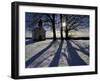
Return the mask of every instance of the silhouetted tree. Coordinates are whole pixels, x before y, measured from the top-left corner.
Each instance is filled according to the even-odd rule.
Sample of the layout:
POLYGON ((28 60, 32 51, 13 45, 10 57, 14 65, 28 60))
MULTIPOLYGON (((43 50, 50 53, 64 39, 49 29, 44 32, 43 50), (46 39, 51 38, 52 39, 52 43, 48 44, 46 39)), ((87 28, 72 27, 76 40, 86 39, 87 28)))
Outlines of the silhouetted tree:
POLYGON ((60 29, 61 39, 63 39, 63 33, 62 22, 63 24, 62 19, 62 14, 60 14, 60 15, 61 27, 60 29))
POLYGON ((69 38, 68 33, 72 30, 76 30, 77 31, 81 22, 81 19, 85 18, 83 17, 85 16, 73 15, 66 15, 65 19, 66 17, 66 27, 65 31, 66 39, 68 39, 69 38))
POLYGON ((56 40, 56 36, 55 23, 55 14, 46 14, 49 18, 52 24, 53 34, 53 40, 56 40))

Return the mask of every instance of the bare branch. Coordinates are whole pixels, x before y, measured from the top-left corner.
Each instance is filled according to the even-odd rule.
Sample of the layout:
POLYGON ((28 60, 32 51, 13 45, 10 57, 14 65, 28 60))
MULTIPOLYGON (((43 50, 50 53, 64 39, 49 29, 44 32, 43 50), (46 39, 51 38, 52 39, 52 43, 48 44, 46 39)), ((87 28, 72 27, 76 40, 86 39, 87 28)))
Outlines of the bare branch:
POLYGON ((52 21, 53 20, 52 17, 48 14, 45 15, 52 21))

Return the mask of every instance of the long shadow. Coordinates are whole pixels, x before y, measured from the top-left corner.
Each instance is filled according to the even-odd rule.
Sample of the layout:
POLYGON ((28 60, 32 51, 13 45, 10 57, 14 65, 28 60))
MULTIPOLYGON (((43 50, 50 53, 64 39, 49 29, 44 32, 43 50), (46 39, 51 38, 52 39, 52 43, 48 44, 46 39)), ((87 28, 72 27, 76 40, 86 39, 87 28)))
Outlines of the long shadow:
POLYGON ((80 57, 76 51, 75 48, 74 49, 72 45, 67 39, 67 50, 69 54, 68 61, 69 65, 72 66, 83 65, 87 65, 80 57))
MULTIPOLYGON (((80 46, 73 41, 72 42, 80 48, 78 49, 79 48, 74 48, 79 51, 80 51, 89 56, 89 51, 84 50, 84 48, 80 46)), ((88 46, 87 48, 89 48, 88 46)))
POLYGON ((63 53, 61 54, 65 57, 68 64, 69 66, 69 61, 67 60, 69 60, 67 55, 65 54, 67 53, 63 53))
MULTIPOLYGON (((52 54, 46 57, 35 65, 34 67, 37 67, 46 60, 51 56, 52 56, 52 54)), ((52 46, 54 49, 58 47, 56 46, 58 46, 60 42, 56 40, 56 42, 55 40, 52 46)))
POLYGON ((34 66, 35 67, 37 67, 41 64, 51 56, 53 55, 49 55, 49 56, 45 58, 34 66))
POLYGON ((55 55, 49 66, 49 67, 53 67, 58 66, 60 58, 61 54, 60 56, 63 44, 64 41, 62 40, 56 53, 55 54, 55 55))
POLYGON ((25 66, 26 68, 34 61, 39 57, 47 50, 50 48, 55 41, 52 41, 48 46, 38 53, 34 55, 36 56, 31 57, 28 61, 25 62, 25 66))
POLYGON ((89 40, 91 38, 87 37, 69 37, 66 39, 71 40, 89 40))

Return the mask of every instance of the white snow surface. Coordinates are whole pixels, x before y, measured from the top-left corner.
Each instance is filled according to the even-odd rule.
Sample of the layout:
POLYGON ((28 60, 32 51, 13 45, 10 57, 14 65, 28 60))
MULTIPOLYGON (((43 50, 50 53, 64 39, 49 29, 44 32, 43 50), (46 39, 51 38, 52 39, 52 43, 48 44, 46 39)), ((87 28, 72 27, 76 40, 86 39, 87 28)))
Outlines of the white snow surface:
MULTIPOLYGON (((56 52, 57 52, 57 48, 58 49, 61 42, 61 40, 57 40, 57 41, 53 43, 49 49, 48 49, 39 57, 33 62, 28 66, 28 68, 41 67, 48 67, 54 57, 56 52)), ((48 46, 52 41, 53 40, 49 40, 49 39, 47 40, 38 42, 30 44, 25 46, 25 61, 27 61, 32 57, 34 56, 39 52, 48 46)), ((67 45, 66 40, 64 40, 63 45, 61 51, 61 53, 58 66, 61 66, 59 67, 64 66, 69 66, 69 64, 66 58, 69 58, 69 55, 66 49, 68 47, 66 47, 67 45)), ((88 52, 89 54, 89 40, 69 40, 72 46, 77 49, 80 49, 80 47, 84 50, 88 52)), ((89 64, 89 55, 83 54, 85 53, 79 50, 76 50, 76 51, 81 59, 87 64, 89 64)))

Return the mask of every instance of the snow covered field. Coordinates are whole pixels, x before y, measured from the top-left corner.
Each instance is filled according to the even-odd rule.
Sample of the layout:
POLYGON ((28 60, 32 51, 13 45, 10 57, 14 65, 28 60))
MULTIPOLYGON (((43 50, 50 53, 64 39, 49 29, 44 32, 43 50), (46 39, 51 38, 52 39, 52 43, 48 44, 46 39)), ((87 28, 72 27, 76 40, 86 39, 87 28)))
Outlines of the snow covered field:
POLYGON ((59 40, 53 41, 51 40, 46 40, 44 41, 40 41, 35 43, 27 44, 25 47, 25 60, 26 66, 27 68, 42 67, 52 67, 61 66, 59 67, 66 66, 71 66, 88 65, 89 63, 89 40, 66 40, 68 41, 64 40, 63 41, 59 40))

